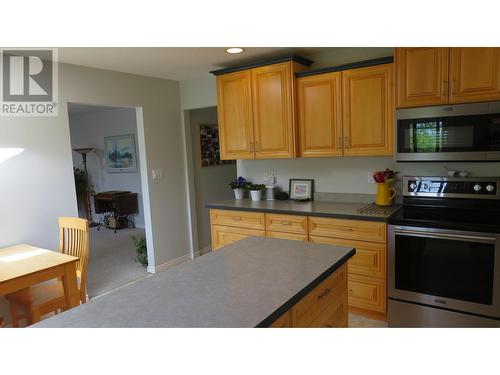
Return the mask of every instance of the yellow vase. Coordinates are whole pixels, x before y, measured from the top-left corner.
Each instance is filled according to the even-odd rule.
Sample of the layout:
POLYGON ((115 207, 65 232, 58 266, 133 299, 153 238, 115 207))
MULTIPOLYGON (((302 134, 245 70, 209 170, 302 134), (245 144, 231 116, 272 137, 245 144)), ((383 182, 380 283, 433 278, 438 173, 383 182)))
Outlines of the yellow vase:
POLYGON ((376 198, 375 202, 377 205, 384 206, 388 206, 392 205, 392 201, 396 195, 396 189, 392 187, 391 187, 389 183, 376 183, 377 187, 376 198))

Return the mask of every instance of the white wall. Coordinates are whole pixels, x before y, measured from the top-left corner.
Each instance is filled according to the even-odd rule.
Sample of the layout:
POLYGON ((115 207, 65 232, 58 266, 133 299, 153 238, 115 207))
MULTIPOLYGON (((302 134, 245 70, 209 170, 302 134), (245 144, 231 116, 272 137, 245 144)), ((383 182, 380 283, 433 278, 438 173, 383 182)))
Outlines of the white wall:
POLYGON ((234 194, 228 185, 230 181, 235 179, 237 173, 236 164, 230 164, 206 167, 202 167, 201 162, 200 129, 200 125, 217 125, 217 107, 190 110, 190 118, 193 154, 194 185, 195 189, 196 211, 198 239, 198 250, 207 249, 211 244, 211 240, 209 210, 205 207, 206 203, 233 198, 234 194))
POLYGON ((466 170, 472 172, 472 176, 495 176, 500 175, 500 163, 395 163, 392 157, 338 157, 336 158, 308 158, 261 160, 246 160, 237 162, 238 174, 243 176, 255 183, 263 182, 263 172, 277 172, 277 184, 288 192, 289 178, 306 178, 315 180, 315 190, 319 192, 348 193, 375 194, 375 185, 368 182, 368 175, 374 171, 384 169, 388 167, 399 172, 399 175, 434 176, 447 175, 446 167, 453 170, 466 170))
MULTIPOLYGON (((144 217, 140 176, 140 163, 138 163, 138 172, 124 173, 108 173, 105 158, 104 137, 128 134, 133 134, 137 145, 136 109, 132 108, 115 108, 73 115, 69 117, 72 148, 87 147, 94 147, 93 151, 87 155, 87 168, 89 175, 89 184, 93 185, 96 192, 115 190, 123 190, 138 193, 139 207, 139 213, 133 217, 137 227, 144 228, 144 217)), ((73 166, 83 170, 82 156, 73 151, 73 166)), ((94 212, 94 220, 98 220, 98 216, 94 212)), ((85 212, 80 212, 80 215, 85 215, 85 212)))
POLYGON ((20 242, 27 242, 54 249, 57 245, 57 216, 77 214, 67 107, 68 102, 114 106, 138 107, 142 109, 144 128, 138 133, 139 143, 145 142, 146 153, 141 175, 144 194, 148 194, 151 202, 151 213, 145 212, 146 227, 150 221, 152 225, 150 244, 154 249, 153 263, 158 265, 185 255, 189 247, 188 241, 184 148, 180 118, 180 99, 178 82, 64 64, 59 65, 59 116, 46 118, 0 118, 0 147, 21 147, 27 149, 24 153, 0 165, 0 206, 5 214, 0 216, 0 247, 20 242), (165 177, 161 180, 153 181, 149 172, 153 168, 163 168, 165 177))
POLYGON ((180 82, 181 102, 181 106, 183 110, 203 108, 217 106, 216 81, 215 76, 207 72, 207 75, 198 79, 186 80, 180 82))

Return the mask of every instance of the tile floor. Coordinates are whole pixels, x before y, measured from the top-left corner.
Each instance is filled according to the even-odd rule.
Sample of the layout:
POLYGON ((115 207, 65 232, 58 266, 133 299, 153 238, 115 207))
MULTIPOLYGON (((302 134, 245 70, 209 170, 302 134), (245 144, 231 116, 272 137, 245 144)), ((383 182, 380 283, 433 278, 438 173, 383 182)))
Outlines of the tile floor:
POLYGON ((387 328, 388 326, 387 322, 385 321, 376 320, 365 317, 360 315, 350 314, 349 313, 348 320, 348 327, 351 328, 387 328))

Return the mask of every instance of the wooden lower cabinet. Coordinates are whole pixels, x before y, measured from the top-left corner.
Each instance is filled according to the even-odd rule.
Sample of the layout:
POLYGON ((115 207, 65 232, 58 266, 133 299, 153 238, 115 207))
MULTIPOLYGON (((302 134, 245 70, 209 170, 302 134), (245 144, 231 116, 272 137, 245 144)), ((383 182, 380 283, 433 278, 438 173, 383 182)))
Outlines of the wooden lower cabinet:
POLYGON ((256 236, 265 237, 265 231, 252 229, 232 227, 226 226, 212 225, 211 227, 212 247, 212 251, 216 250, 224 246, 228 245, 232 243, 251 236, 256 236))
POLYGON ((300 234, 283 232, 267 231, 266 232, 266 237, 277 238, 293 240, 308 242, 308 238, 307 234, 300 234))
POLYGON ((360 308, 385 314, 386 312, 386 284, 385 279, 376 278, 349 273, 348 290, 348 297, 349 305, 360 308))
POLYGON ((347 327, 348 318, 347 311, 347 265, 345 264, 336 271, 312 290, 274 322, 270 327, 312 328, 347 327))
MULTIPOLYGON (((367 315, 385 320, 387 306, 386 295, 387 255, 387 225, 383 222, 306 216, 230 210, 211 209, 212 251, 250 236, 261 236, 350 247, 356 248, 356 253, 348 262, 345 269, 348 274, 348 288, 346 284, 345 303, 335 305, 325 302, 330 300, 325 296, 323 301, 318 301, 318 296, 313 297, 315 292, 321 294, 321 288, 335 289, 324 285, 325 281, 297 304, 290 316, 292 326, 340 326, 344 326, 341 319, 347 319, 347 306, 367 315), (308 300, 317 301, 311 309, 304 305, 308 300), (328 310, 323 310, 325 305, 329 306, 328 310)), ((341 292, 337 291, 331 295, 339 296, 341 292)))

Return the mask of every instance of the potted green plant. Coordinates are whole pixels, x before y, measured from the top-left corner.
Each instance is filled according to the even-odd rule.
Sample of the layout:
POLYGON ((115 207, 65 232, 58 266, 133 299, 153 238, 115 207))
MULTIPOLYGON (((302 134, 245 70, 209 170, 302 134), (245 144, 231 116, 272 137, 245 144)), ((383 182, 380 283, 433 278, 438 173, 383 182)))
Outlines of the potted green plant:
POLYGON ((262 192, 265 188, 265 185, 263 184, 249 184, 248 189, 250 190, 251 196, 252 201, 260 201, 262 198, 262 192))
POLYGON ((130 237, 133 241, 136 248, 136 261, 137 261, 143 265, 144 267, 148 266, 147 247, 146 243, 146 239, 144 237, 140 238, 138 238, 135 236, 130 236, 130 237))
POLYGON ((230 182, 229 184, 230 186, 233 190, 235 195, 235 199, 239 200, 244 198, 244 194, 245 190, 249 184, 246 179, 240 176, 235 180, 230 182))

